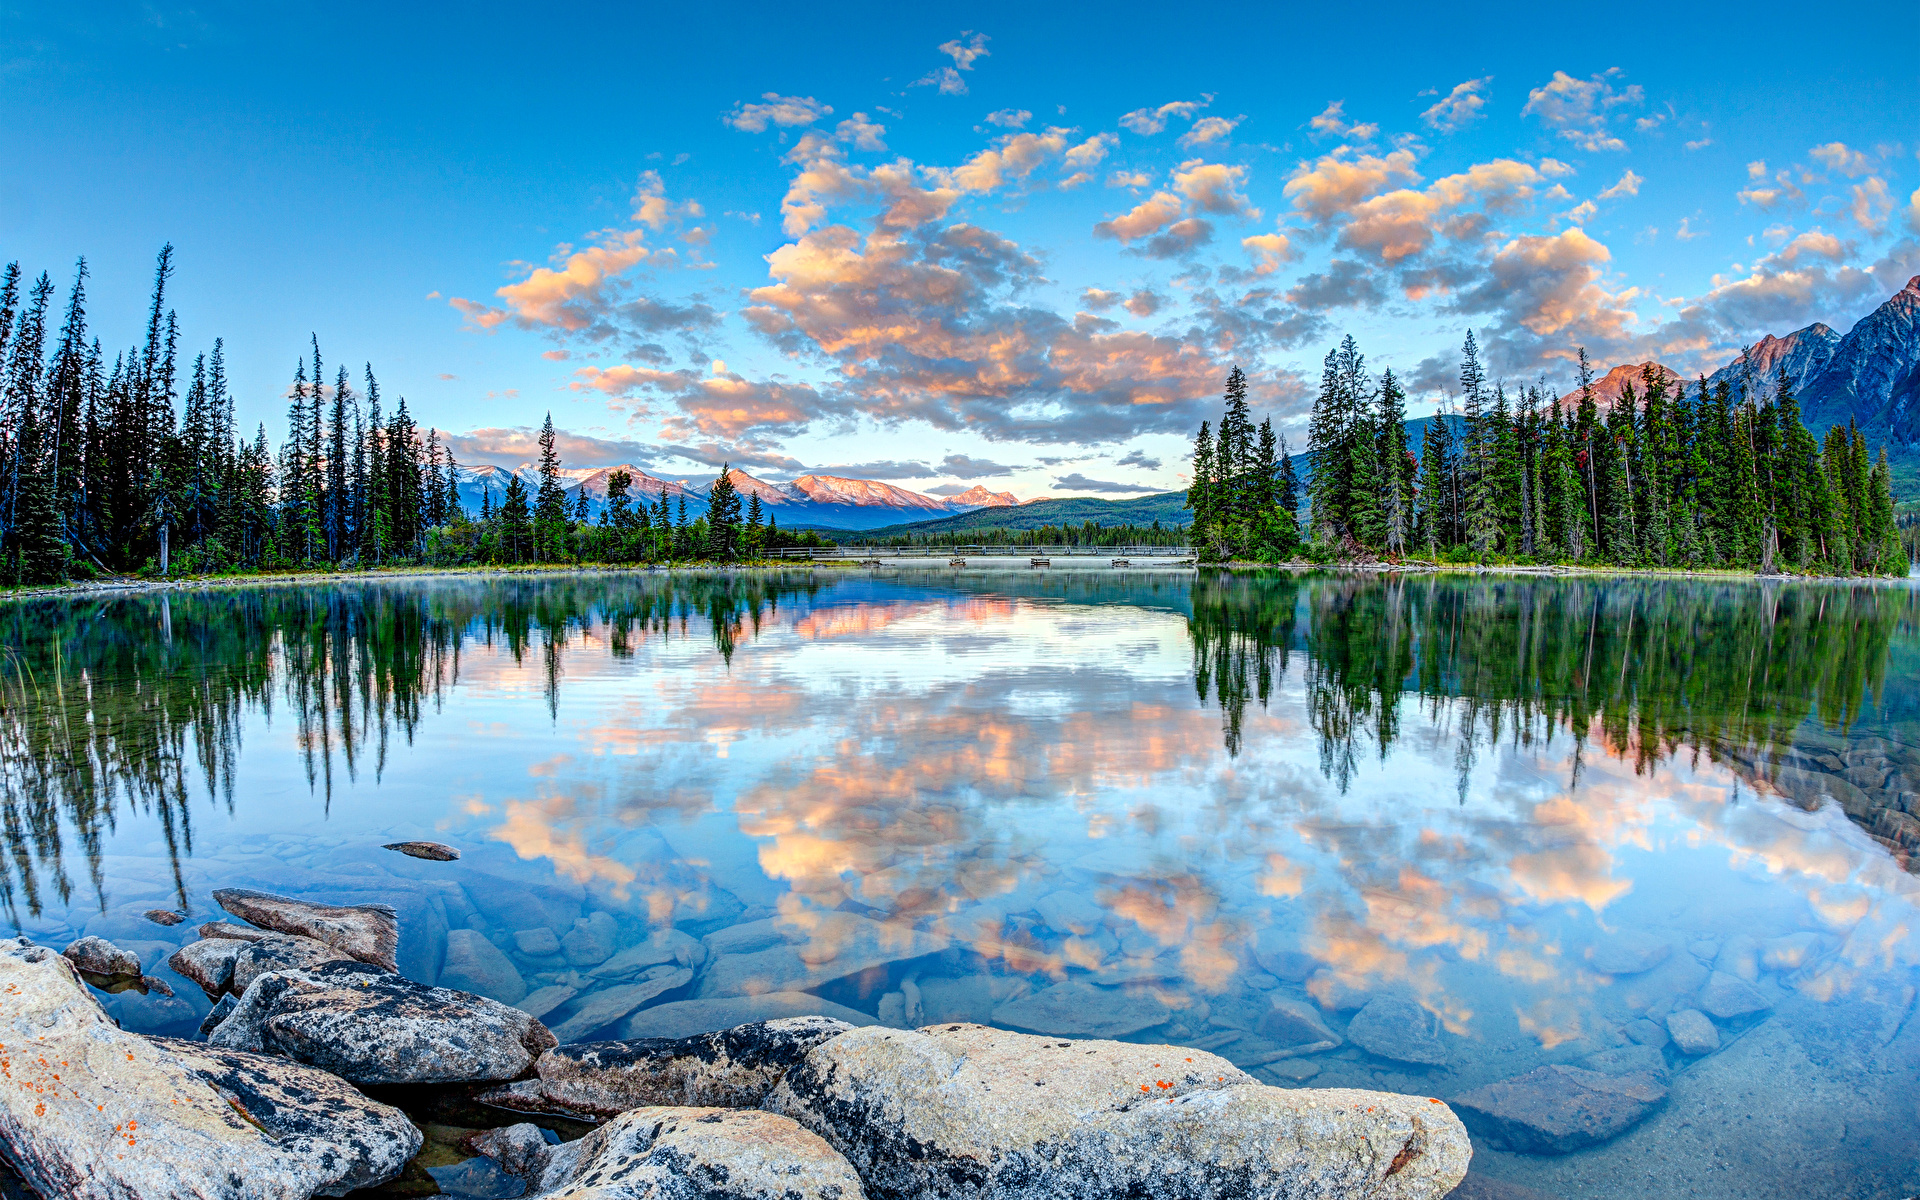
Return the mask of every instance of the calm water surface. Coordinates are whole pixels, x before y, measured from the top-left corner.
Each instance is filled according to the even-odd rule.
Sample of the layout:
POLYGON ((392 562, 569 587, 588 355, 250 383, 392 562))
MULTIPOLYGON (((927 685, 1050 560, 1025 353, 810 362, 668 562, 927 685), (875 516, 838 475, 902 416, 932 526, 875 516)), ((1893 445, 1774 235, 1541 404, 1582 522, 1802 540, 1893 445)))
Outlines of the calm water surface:
POLYGON ((106 1001, 130 1029, 189 1031, 208 1006, 195 988, 157 966, 198 922, 167 929, 140 916, 158 905, 213 920, 212 888, 235 886, 400 906, 407 973, 538 1007, 569 1038, 673 1033, 809 1008, 901 1025, 950 1020, 1210 1047, 1278 1086, 1355 1086, 1450 1097, 1554 1063, 1608 1070, 1608 1051, 1648 1041, 1672 1076, 1668 1101, 1614 1141, 1564 1156, 1476 1148, 1475 1169, 1527 1196, 1902 1197, 1920 1192, 1920 1033, 1912 1024, 1920 892, 1903 847, 1920 844, 1920 596, 1911 583, 1871 586, 1486 578, 1200 577, 1170 571, 995 573, 908 570, 865 574, 581 576, 519 581, 427 580, 16 604, 0 608, 6 912, 19 929, 57 947, 86 932, 110 936, 175 984, 177 1000, 125 992, 106 1001), (1716 1021, 1722 1049, 1697 1059, 1661 1043, 1667 1014, 1694 1006, 1716 970, 1757 991, 1765 1009, 1716 1021), (1356 1010, 1378 996, 1410 999, 1441 1064, 1413 1065, 1367 1051, 1347 1031, 1356 1010), (1269 1015, 1277 1001, 1320 1014, 1336 1044, 1309 1055, 1269 1015), (459 863, 420 863, 379 846, 424 837, 462 847, 459 863))

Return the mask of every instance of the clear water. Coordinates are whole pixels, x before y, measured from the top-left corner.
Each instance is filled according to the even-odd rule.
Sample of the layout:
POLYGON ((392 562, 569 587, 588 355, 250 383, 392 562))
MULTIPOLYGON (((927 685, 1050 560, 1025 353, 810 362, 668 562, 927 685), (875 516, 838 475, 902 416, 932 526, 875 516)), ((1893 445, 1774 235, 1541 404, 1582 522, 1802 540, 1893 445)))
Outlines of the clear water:
POLYGON ((1912 1026, 1920 890, 1900 847, 1920 777, 1920 594, 1913 586, 1524 578, 1203 577, 1172 571, 965 572, 905 567, 883 572, 421 580, 150 595, 0 607, 6 911, 23 932, 54 945, 97 932, 135 950, 178 994, 105 998, 128 1028, 181 1033, 208 1007, 195 988, 157 965, 216 910, 208 894, 222 885, 401 905, 404 968, 425 979, 447 971, 447 930, 472 929, 504 952, 519 977, 488 982, 507 998, 558 986, 578 993, 545 1017, 560 1027, 621 976, 594 976, 606 959, 674 927, 712 947, 698 976, 582 1037, 671 1031, 765 991, 894 1023, 972 1019, 1035 1030, 1209 1046, 1278 1086, 1378 1088, 1451 1098, 1548 1064, 1590 1065, 1697 1000, 1716 968, 1760 992, 1766 1012, 1716 1022, 1722 1049, 1700 1058, 1663 1047, 1668 1101, 1611 1142, 1560 1156, 1476 1147, 1475 1169, 1505 1196, 1902 1197, 1920 1191, 1920 1033, 1912 1026), (1345 1036, 1357 1006, 1380 995, 1420 1004, 1446 1062, 1418 1067, 1373 1054, 1345 1036), (1340 1044, 1292 1058, 1264 1018, 1278 998, 1314 1008, 1340 1044), (462 848, 458 863, 421 862, 379 846, 423 837, 462 848), (194 919, 167 929, 140 914, 181 907, 194 919))

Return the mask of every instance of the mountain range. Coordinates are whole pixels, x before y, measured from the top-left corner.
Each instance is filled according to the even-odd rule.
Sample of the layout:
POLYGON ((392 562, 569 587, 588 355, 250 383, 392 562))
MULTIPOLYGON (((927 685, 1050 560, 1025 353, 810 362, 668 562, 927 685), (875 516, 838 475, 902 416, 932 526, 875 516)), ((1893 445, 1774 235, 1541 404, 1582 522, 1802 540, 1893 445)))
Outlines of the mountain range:
MULTIPOLYGON (((861 530, 908 521, 938 518, 987 508, 1012 507, 1021 503, 1011 492, 993 493, 978 485, 949 498, 932 496, 878 481, 809 474, 784 483, 770 483, 733 468, 726 474, 743 499, 757 494, 765 513, 783 527, 815 526, 831 529, 861 530)), ((608 478, 621 469, 630 475, 629 495, 655 506, 665 497, 671 508, 684 499, 692 516, 703 512, 713 480, 661 479, 629 464, 589 468, 559 468, 569 507, 584 493, 590 514, 596 519, 605 509, 608 478)), ((459 469, 458 489, 462 505, 477 515, 488 492, 494 505, 501 503, 509 477, 518 475, 532 493, 539 487, 539 470, 530 462, 511 469, 491 465, 459 469)))

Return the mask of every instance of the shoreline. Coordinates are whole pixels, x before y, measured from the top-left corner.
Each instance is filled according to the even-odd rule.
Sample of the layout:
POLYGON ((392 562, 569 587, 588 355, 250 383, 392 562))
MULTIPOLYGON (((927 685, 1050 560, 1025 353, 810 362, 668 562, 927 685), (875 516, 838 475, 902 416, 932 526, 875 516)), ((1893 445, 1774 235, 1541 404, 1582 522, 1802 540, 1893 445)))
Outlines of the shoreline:
MULTIPOLYGON (((548 566, 540 565, 370 568, 347 570, 279 571, 240 575, 189 576, 162 580, 120 576, 52 585, 34 585, 0 590, 0 601, 63 597, 76 598, 280 584, 300 584, 504 576, 555 576, 573 574, 644 574, 682 572, 750 572, 829 568, 841 570, 874 569, 850 560, 763 560, 731 564, 705 563, 625 564, 587 563, 548 566)), ((1914 576, 1828 576, 1702 568, 1646 568, 1564 565, 1452 564, 1420 561, 1321 564, 1299 559, 1279 564, 1241 561, 1196 565, 1190 560, 1173 560, 1167 566, 1124 568, 1136 572, 1144 570, 1217 571, 1240 574, 1272 571, 1348 573, 1378 575, 1501 575, 1521 577, 1633 577, 1673 579, 1822 582, 1856 584, 1901 582, 1914 576)), ((898 565, 921 564, 937 570, 988 570, 1001 568, 956 568, 939 566, 931 559, 900 559, 898 565)), ((1080 570, 1117 572, 1124 569, 1090 565, 1080 570)), ((1024 555, 1015 551, 1003 557, 1016 559, 1024 555)))

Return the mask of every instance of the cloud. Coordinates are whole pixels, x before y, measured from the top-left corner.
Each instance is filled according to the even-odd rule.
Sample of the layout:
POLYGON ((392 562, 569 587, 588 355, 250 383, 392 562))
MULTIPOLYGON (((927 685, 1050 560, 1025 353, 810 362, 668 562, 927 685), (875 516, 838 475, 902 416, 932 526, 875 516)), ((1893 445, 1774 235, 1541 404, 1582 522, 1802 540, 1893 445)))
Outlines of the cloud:
POLYGON ((1148 493, 1164 490, 1158 486, 1092 479, 1078 473, 1072 473, 1055 478, 1054 489, 1103 493, 1148 493))
POLYGON ((1162 460, 1156 457, 1150 457, 1136 447, 1123 457, 1115 461, 1115 465, 1123 467, 1132 466, 1147 470, 1159 470, 1162 466, 1162 460))
POLYGON ((1374 255, 1392 264, 1425 251, 1439 236, 1472 243, 1488 232, 1487 215, 1518 211, 1547 180, 1539 168, 1510 158, 1471 165, 1467 171, 1442 177, 1423 190, 1399 189, 1353 203, 1345 212, 1346 222, 1337 244, 1374 255))
POLYGON ((1769 180, 1765 161, 1754 161, 1747 164, 1748 187, 1739 191, 1736 196, 1742 204, 1751 204, 1765 211, 1801 202, 1805 195, 1794 182, 1791 170, 1781 169, 1769 180))
POLYGON ((1627 146, 1607 129, 1610 108, 1641 103, 1645 96, 1638 84, 1616 90, 1612 81, 1623 73, 1619 68, 1613 68, 1584 80, 1576 79, 1557 69, 1548 83, 1530 90, 1528 101, 1521 111, 1522 116, 1537 116, 1543 124, 1585 151, 1624 151, 1627 146))
POLYGON ((950 169, 927 168, 926 173, 946 187, 958 191, 981 194, 996 190, 1009 180, 1024 180, 1037 168, 1052 157, 1064 155, 1068 149, 1068 129, 1050 128, 1042 133, 1024 132, 1001 137, 995 146, 977 153, 959 167, 950 169))
POLYGON ((1869 174, 1875 167, 1866 154, 1851 149, 1841 142, 1836 141, 1811 148, 1808 155, 1827 169, 1854 178, 1869 174))
POLYGON ((1632 289, 1615 295, 1601 287, 1601 267, 1612 259, 1608 248, 1577 227, 1553 236, 1518 236, 1496 251, 1480 284, 1459 294, 1455 308, 1469 314, 1498 314, 1503 332, 1522 330, 1540 337, 1570 332, 1592 343, 1624 340, 1634 317, 1627 306, 1636 293, 1632 289))
MULTIPOLYGON (((463 434, 444 433, 441 440, 454 451, 458 461, 464 466, 493 465, 510 468, 538 459, 540 430, 534 426, 477 428, 463 434)), ((564 466, 649 465, 661 456, 660 447, 648 442, 602 438, 555 428, 555 448, 564 466)))
POLYGON ((1118 144, 1118 136, 1110 133, 1100 133, 1068 149, 1064 156, 1064 163, 1069 169, 1084 170, 1100 164, 1112 147, 1118 144))
POLYGON ((1121 293, 1090 287, 1083 291, 1082 302, 1087 309, 1096 312, 1103 312, 1119 304, 1124 298, 1121 293))
POLYGON ((1317 311, 1347 307, 1372 307, 1384 302, 1386 298, 1372 272, 1365 265, 1349 260, 1334 259, 1330 264, 1327 272, 1306 275, 1286 294, 1287 301, 1303 309, 1317 311))
POLYGON ((1908 228, 1917 234, 1920 234, 1920 189, 1916 189, 1909 198, 1905 217, 1908 228))
POLYGON ((1139 318, 1151 317, 1162 308, 1166 302, 1166 298, 1146 288, 1134 292, 1125 303, 1126 310, 1132 315, 1139 318))
POLYGON ((987 115, 985 119, 988 123, 1007 128, 1017 129, 1023 128, 1033 115, 1029 110, 1018 110, 1009 108, 996 111, 987 115))
POLYGON ((1163 259, 1180 257, 1211 241, 1214 230, 1212 223, 1200 218, 1189 218, 1170 225, 1164 233, 1149 239, 1138 249, 1139 253, 1152 258, 1163 259))
POLYGON ((1094 236, 1115 238, 1125 244, 1150 236, 1177 220, 1183 208, 1180 198, 1172 193, 1161 190, 1122 216, 1097 223, 1093 228, 1094 236))
POLYGON ((1486 101, 1484 94, 1493 77, 1467 80, 1455 86, 1449 94, 1421 113, 1421 120, 1430 127, 1444 134, 1455 133, 1483 117, 1486 101))
POLYGON ((441 373, 436 377, 442 381, 453 381, 459 378, 457 375, 449 373, 441 373))
POLYGON ((772 91, 762 94, 763 104, 737 103, 733 111, 722 118, 723 122, 738 130, 757 133, 764 132, 770 124, 785 127, 807 126, 833 111, 831 106, 822 104, 811 97, 782 96, 772 91))
POLYGON ((1144 171, 1134 171, 1115 170, 1109 175, 1106 185, 1111 188, 1125 187, 1139 189, 1149 186, 1152 181, 1151 175, 1144 171))
POLYGON ((954 59, 955 66, 939 68, 915 82, 912 86, 936 86, 940 94, 963 95, 968 94, 968 87, 959 72, 972 70, 974 62, 979 58, 988 56, 990 52, 985 49, 985 43, 990 39, 985 35, 966 31, 958 38, 942 44, 937 48, 954 59))
POLYGON ((1286 263, 1294 260, 1298 255, 1286 234, 1268 233, 1243 238, 1241 243, 1256 259, 1255 275, 1269 275, 1286 263))
POLYGON ((1623 174, 1618 182, 1598 194, 1598 199, 1611 200, 1623 197, 1636 197, 1645 178, 1628 169, 1623 174))
POLYGON ((1364 199, 1383 190, 1395 181, 1418 182, 1420 177, 1414 167, 1415 157, 1409 150, 1397 150, 1383 157, 1367 154, 1353 154, 1344 146, 1311 164, 1302 164, 1283 188, 1283 194, 1299 212, 1323 223, 1330 221, 1364 199))
POLYGON ((1240 190, 1245 185, 1247 170, 1244 166, 1205 163, 1199 158, 1180 163, 1173 176, 1174 187, 1187 201, 1193 211, 1258 219, 1260 210, 1251 208, 1240 190))
POLYGON ((864 113, 856 112, 847 120, 841 122, 836 128, 836 137, 841 141, 846 142, 863 151, 885 151, 887 148, 882 139, 885 132, 885 126, 870 122, 864 113))
POLYGON ((1894 200, 1884 180, 1875 175, 1850 189, 1849 214, 1861 229, 1871 234, 1878 234, 1883 230, 1894 206, 1894 200))
POLYGON ((867 462, 834 464, 815 468, 811 473, 847 478, 882 480, 925 478, 937 473, 924 462, 895 460, 879 460, 867 462))
POLYGON ((1344 114, 1342 101, 1333 101, 1320 113, 1309 120, 1311 135, 1317 140, 1328 136, 1346 138, 1356 142, 1369 142, 1378 132, 1378 125, 1374 123, 1350 123, 1344 114))
POLYGON ((989 478, 1009 476, 1014 473, 1015 468, 988 460, 980 459, 961 454, 948 454, 940 463, 941 472, 967 479, 989 478))
POLYGON ((1177 144, 1184 149, 1192 149, 1197 146, 1222 144, 1227 140, 1234 129, 1245 117, 1241 116, 1231 119, 1220 117, 1208 117, 1197 121, 1189 131, 1177 140, 1177 144))
POLYGON ((1167 103, 1155 108, 1141 108, 1125 114, 1118 119, 1119 125, 1141 136, 1152 136, 1165 130, 1169 118, 1174 117, 1191 120, 1198 111, 1211 103, 1211 94, 1203 94, 1202 101, 1179 101, 1167 103))
POLYGON ((1714 144, 1712 137, 1703 137, 1696 140, 1688 141, 1684 143, 1684 148, 1689 151, 1694 151, 1705 148, 1714 144))
MULTIPOLYGON (((608 368, 583 367, 569 387, 576 392, 597 391, 615 400, 661 395, 672 400, 675 410, 661 421, 664 435, 681 439, 695 433, 711 437, 738 438, 748 434, 793 434, 830 412, 825 399, 809 385, 749 381, 736 373, 720 370, 706 376, 690 370, 670 371, 623 364, 608 368)), ((643 405, 634 416, 651 415, 651 408, 643 405)))

